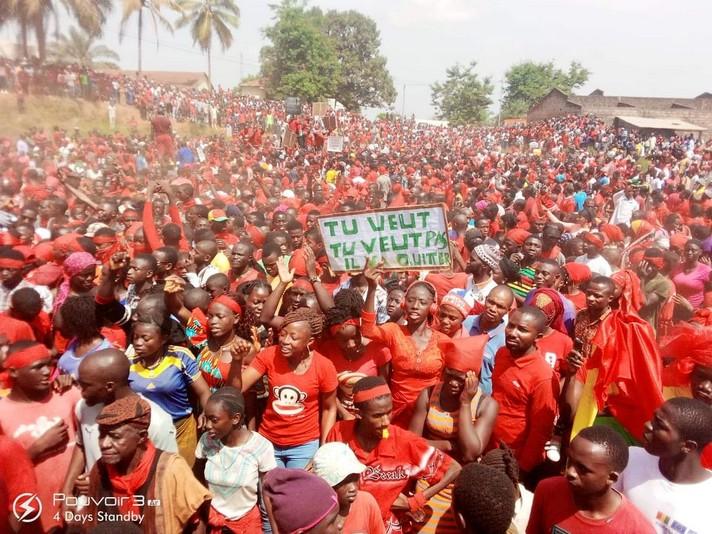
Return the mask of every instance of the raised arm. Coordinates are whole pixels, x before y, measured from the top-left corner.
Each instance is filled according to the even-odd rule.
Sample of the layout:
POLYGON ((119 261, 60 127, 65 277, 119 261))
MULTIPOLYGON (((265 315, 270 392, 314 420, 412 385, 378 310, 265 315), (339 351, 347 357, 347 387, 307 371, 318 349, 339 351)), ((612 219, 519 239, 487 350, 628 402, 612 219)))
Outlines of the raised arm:
POLYGON ((278 274, 280 282, 276 288, 270 294, 264 303, 260 318, 262 323, 277 328, 281 325, 281 319, 275 323, 276 314, 283 295, 286 290, 292 282, 294 275, 294 269, 289 269, 288 261, 286 257, 282 256, 277 261, 278 274))
POLYGON ((490 397, 483 395, 477 408, 476 418, 473 422, 472 403, 479 386, 477 377, 474 372, 468 372, 464 389, 461 395, 461 401, 459 415, 458 440, 462 453, 463 462, 475 462, 482 454, 489 441, 494 424, 499 408, 497 401, 490 397))

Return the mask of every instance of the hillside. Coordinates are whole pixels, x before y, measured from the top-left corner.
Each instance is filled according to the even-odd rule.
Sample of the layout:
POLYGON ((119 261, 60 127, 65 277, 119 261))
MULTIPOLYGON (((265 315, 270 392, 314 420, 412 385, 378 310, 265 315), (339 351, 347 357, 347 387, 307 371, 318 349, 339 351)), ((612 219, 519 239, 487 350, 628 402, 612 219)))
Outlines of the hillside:
MULTIPOLYGON (((109 128, 107 102, 89 102, 81 99, 47 96, 31 96, 26 99, 25 113, 18 113, 15 94, 0 94, 0 136, 8 136, 15 137, 35 126, 50 131, 57 125, 69 131, 79 128, 80 133, 84 135, 93 129, 103 134, 111 133, 109 128)), ((148 122, 140 118, 139 110, 131 106, 119 105, 117 109, 117 130, 122 133, 128 133, 134 128, 141 134, 147 134, 149 130, 148 122)), ((217 131, 206 126, 189 123, 175 123, 174 128, 179 135, 186 136, 208 135, 217 131)))

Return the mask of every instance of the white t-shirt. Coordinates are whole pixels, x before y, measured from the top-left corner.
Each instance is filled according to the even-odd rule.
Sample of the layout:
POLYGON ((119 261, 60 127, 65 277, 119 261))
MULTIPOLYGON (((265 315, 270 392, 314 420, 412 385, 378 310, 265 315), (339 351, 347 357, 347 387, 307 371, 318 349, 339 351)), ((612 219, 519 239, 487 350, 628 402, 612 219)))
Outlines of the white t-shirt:
POLYGON ((712 513, 709 508, 712 501, 712 477, 702 482, 694 484, 680 484, 669 481, 661 473, 658 466, 659 458, 650 454, 641 447, 629 447, 629 463, 614 487, 620 491, 634 504, 651 523, 659 534, 712 534, 712 513))
MULTIPOLYGON (((82 398, 75 406, 75 414, 80 430, 77 437, 77 442, 84 448, 86 463, 85 471, 89 472, 101 456, 99 441, 99 431, 96 418, 104 406, 103 402, 89 407, 82 398)), ((156 448, 168 452, 177 453, 176 430, 170 415, 158 405, 149 399, 142 397, 151 407, 151 418, 148 431, 149 438, 156 448)))
POLYGON ((575 262, 587 265, 593 273, 603 276, 610 277, 613 272, 611 267, 607 260, 601 255, 599 255, 594 258, 590 258, 586 255, 583 255, 576 258, 575 262))
POLYGON ((275 468, 276 464, 272 443, 256 432, 251 432, 251 437, 245 444, 235 447, 227 447, 221 441, 212 439, 206 434, 202 434, 196 449, 196 458, 206 460, 205 471, 205 479, 213 496, 211 504, 216 510, 229 519, 236 520, 246 515, 256 505, 259 475, 275 468))

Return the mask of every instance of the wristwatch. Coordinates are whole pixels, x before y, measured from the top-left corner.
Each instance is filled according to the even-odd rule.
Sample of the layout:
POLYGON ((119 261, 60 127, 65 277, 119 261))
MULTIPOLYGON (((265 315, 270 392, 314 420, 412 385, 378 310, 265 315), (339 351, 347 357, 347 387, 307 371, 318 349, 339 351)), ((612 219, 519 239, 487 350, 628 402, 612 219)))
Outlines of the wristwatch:
POLYGON ((321 280, 319 276, 317 275, 313 276, 311 276, 309 277, 309 281, 313 284, 317 283, 321 283, 321 280))

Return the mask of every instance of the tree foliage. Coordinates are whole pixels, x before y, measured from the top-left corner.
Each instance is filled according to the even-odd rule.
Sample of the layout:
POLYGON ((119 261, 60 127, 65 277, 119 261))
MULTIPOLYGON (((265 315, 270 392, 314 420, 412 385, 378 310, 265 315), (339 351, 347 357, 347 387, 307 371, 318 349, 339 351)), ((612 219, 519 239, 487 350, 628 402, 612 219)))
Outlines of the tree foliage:
POLYGON ((28 39, 30 32, 35 34, 39 59, 44 61, 46 53, 46 44, 49 31, 49 22, 54 19, 55 34, 59 35, 59 24, 60 8, 64 8, 77 22, 82 30, 94 35, 100 35, 112 6, 111 0, 0 0, 0 26, 8 22, 15 22, 19 26, 22 49, 24 56, 29 57, 28 39))
POLYGON ((50 50, 50 58, 55 61, 65 63, 76 63, 84 67, 91 68, 105 68, 118 69, 119 55, 105 45, 96 44, 96 37, 81 31, 76 28, 70 27, 68 34, 61 35, 57 41, 53 44, 50 50))
POLYGON ((454 125, 477 124, 484 123, 488 117, 488 108, 492 103, 491 97, 493 88, 489 77, 480 79, 475 71, 476 62, 472 62, 466 66, 456 65, 447 69, 446 74, 447 78, 444 83, 437 82, 431 86, 431 101, 436 110, 437 119, 445 120, 454 125))
POLYGON ((212 82, 212 64, 211 57, 213 40, 215 35, 224 52, 232 45, 233 39, 231 27, 238 28, 240 12, 234 0, 177 0, 177 5, 184 15, 175 23, 178 29, 189 25, 194 46, 197 43, 203 51, 207 53, 208 59, 208 78, 212 82))
POLYGON ((321 32, 318 18, 305 10, 304 6, 291 1, 285 1, 279 6, 274 7, 276 20, 274 25, 263 31, 272 45, 263 47, 260 53, 262 65, 262 74, 266 79, 268 96, 282 98, 288 96, 297 96, 312 101, 335 96, 340 69, 336 54, 327 37, 321 32))
POLYGON ((386 66, 386 59, 379 52, 380 44, 380 33, 374 20, 354 10, 343 12, 331 10, 324 17, 324 31, 329 36, 336 51, 341 68, 341 75, 337 89, 337 98, 348 110, 359 110, 362 106, 379 107, 394 103, 396 96, 395 86, 386 66))
POLYGON ((581 86, 588 80, 590 72, 577 62, 572 62, 567 71, 555 67, 554 62, 538 63, 528 61, 513 65, 506 73, 503 100, 503 116, 518 116, 523 115, 539 100, 553 89, 557 88, 566 93, 570 93, 573 89, 581 86))
POLYGON ((355 11, 340 12, 333 10, 324 13, 318 8, 307 8, 306 3, 293 0, 284 0, 281 4, 272 7, 275 14, 275 23, 264 31, 271 44, 261 50, 262 74, 267 81, 268 95, 276 97, 299 96, 311 101, 323 98, 335 98, 349 110, 357 110, 364 106, 379 106, 392 103, 396 95, 392 80, 386 68, 386 59, 379 54, 380 36, 375 21, 355 11))

